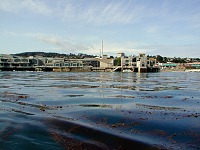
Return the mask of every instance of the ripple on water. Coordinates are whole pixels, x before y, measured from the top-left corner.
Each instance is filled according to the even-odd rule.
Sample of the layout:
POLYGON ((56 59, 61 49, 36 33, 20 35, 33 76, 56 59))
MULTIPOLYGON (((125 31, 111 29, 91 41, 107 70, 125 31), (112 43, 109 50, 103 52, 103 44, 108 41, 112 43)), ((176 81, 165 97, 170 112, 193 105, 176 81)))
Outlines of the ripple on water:
POLYGON ((34 72, 30 73, 16 72, 1 72, 0 87, 0 149, 18 149, 21 147, 32 149, 74 149, 78 148, 93 149, 127 149, 134 146, 143 149, 153 148, 164 149, 196 149, 200 148, 200 128, 199 124, 200 120, 200 113, 199 108, 200 104, 199 93, 199 89, 200 82, 198 73, 164 73, 150 74, 146 73, 142 74, 132 73, 107 73, 103 72, 77 73, 60 73, 46 72, 40 73, 34 72))

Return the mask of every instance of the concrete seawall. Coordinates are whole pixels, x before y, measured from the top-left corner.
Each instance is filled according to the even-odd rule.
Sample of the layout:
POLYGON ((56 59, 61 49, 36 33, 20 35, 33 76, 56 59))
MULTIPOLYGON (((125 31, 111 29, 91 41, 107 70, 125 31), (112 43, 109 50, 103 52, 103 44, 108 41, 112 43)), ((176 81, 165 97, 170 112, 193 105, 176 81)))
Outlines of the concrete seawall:
POLYGON ((91 71, 90 67, 70 67, 72 68, 68 67, 59 67, 57 68, 53 68, 53 70, 51 71, 56 72, 91 72, 91 71))
MULTIPOLYGON (((107 67, 108 68, 100 67, 93 67, 89 66, 79 67, 55 67, 41 66, 37 66, 35 67, 8 67, 0 68, 0 71, 36 71, 53 72, 114 72, 112 71, 126 72, 127 69, 129 73, 130 72, 138 72, 138 68, 123 68, 124 70, 120 69, 122 68, 117 67, 119 69, 117 70, 116 71, 116 67, 107 67)), ((142 73, 149 72, 159 72, 159 68, 149 67, 147 68, 143 68, 139 71, 142 73)))

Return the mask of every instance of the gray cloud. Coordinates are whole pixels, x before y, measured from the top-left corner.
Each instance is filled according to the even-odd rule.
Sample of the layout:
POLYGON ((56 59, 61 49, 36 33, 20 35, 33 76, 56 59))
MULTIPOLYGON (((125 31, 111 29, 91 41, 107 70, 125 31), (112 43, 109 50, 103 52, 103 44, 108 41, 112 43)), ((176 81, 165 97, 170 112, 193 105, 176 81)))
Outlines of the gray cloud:
POLYGON ((53 36, 43 35, 35 35, 35 38, 40 41, 44 43, 49 44, 56 47, 56 49, 58 49, 68 52, 76 52, 87 51, 92 49, 94 48, 90 45, 87 45, 81 44, 70 42, 66 40, 53 36))

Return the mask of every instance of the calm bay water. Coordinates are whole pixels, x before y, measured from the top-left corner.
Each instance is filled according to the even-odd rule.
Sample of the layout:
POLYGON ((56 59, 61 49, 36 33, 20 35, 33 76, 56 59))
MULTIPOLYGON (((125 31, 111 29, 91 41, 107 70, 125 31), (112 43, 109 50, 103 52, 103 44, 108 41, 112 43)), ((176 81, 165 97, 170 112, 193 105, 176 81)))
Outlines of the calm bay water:
POLYGON ((200 73, 172 72, 148 73, 109 73, 99 72, 77 73, 31 72, 0 72, 0 150, 19 149, 88 149, 157 149, 200 149, 200 73))

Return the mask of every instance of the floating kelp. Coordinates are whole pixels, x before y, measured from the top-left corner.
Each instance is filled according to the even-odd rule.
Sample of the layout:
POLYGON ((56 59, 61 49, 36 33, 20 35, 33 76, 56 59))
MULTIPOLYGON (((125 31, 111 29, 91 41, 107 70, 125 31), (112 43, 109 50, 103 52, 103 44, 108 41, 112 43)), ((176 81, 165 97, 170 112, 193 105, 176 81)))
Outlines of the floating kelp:
POLYGON ((158 106, 143 104, 136 104, 136 107, 141 107, 153 110, 166 110, 171 111, 180 110, 180 108, 174 107, 170 107, 158 106))
POLYGON ((108 96, 108 97, 121 98, 136 98, 134 96, 124 95, 114 95, 116 96, 112 95, 114 96, 108 96))
POLYGON ((74 95, 71 94, 69 95, 64 95, 64 97, 80 97, 85 95, 82 94, 72 94, 74 95))
POLYGON ((111 108, 111 105, 101 104, 82 104, 78 106, 87 107, 96 107, 107 108, 111 108))

